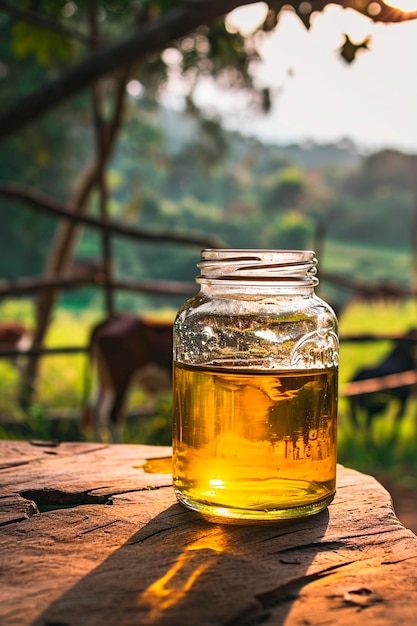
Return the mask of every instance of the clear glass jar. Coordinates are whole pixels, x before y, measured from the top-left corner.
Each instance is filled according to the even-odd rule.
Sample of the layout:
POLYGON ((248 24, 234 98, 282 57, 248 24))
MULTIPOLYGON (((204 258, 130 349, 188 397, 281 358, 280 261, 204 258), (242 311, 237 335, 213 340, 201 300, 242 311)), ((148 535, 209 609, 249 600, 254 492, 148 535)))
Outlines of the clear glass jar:
POLYGON ((174 373, 173 482, 178 500, 187 507, 211 517, 239 520, 279 520, 307 516, 321 511, 332 501, 335 492, 338 353, 337 319, 330 306, 315 294, 317 261, 313 251, 234 249, 214 249, 202 251, 199 277, 200 291, 179 310, 174 325, 174 373))

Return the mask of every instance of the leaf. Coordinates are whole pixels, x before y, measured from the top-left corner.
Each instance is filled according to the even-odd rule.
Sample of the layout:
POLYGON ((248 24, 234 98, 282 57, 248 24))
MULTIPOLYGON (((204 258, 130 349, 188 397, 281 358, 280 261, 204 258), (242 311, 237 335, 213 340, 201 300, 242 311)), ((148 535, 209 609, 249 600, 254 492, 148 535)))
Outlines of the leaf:
POLYGON ((63 61, 71 58, 73 51, 73 47, 71 41, 67 38, 59 34, 44 28, 25 22, 16 22, 13 28, 13 51, 16 57, 22 59, 34 55, 40 65, 47 66, 59 60, 63 61))
POLYGON ((369 44, 371 40, 370 36, 366 37, 364 41, 358 44, 353 43, 350 38, 346 33, 344 43, 340 49, 340 53, 342 57, 346 62, 350 64, 355 60, 357 52, 362 49, 369 50, 369 44))

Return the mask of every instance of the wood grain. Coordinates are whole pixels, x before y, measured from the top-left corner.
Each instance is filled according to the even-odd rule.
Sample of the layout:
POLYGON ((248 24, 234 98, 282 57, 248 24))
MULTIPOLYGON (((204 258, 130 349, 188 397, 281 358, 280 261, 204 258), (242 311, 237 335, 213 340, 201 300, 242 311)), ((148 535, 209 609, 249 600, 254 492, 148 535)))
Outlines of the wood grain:
POLYGON ((0 442, 0 546, 1 550, 0 615, 1 626, 80 626, 198 625, 229 626, 335 624, 414 625, 417 612, 417 536, 403 527, 394 514, 389 494, 374 478, 339 466, 337 496, 327 511, 301 521, 258 525, 229 525, 209 522, 176 503, 169 471, 170 448, 143 446, 63 443, 57 447, 14 442, 0 442))

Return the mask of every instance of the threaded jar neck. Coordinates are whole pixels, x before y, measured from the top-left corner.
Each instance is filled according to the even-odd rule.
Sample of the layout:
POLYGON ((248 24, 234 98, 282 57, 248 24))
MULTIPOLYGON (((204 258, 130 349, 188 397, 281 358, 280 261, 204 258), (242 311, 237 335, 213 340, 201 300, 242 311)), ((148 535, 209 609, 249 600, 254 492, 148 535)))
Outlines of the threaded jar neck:
POLYGON ((313 251, 305 250, 275 250, 253 249, 204 249, 201 254, 201 261, 197 265, 200 269, 200 275, 196 279, 199 284, 220 284, 240 282, 254 284, 259 283, 263 284, 268 283, 283 287, 295 287, 299 286, 312 287, 316 286, 319 282, 316 276, 317 270, 317 260, 313 251))

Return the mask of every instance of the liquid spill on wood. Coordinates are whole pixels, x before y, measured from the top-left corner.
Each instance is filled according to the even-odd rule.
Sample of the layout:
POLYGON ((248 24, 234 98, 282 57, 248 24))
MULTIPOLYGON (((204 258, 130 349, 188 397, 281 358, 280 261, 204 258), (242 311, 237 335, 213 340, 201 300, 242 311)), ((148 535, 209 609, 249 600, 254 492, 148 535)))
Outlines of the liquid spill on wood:
POLYGON ((172 471, 172 459, 171 455, 166 457, 163 457, 151 459, 146 460, 145 464, 137 467, 140 467, 144 472, 154 474, 170 474, 172 471))

